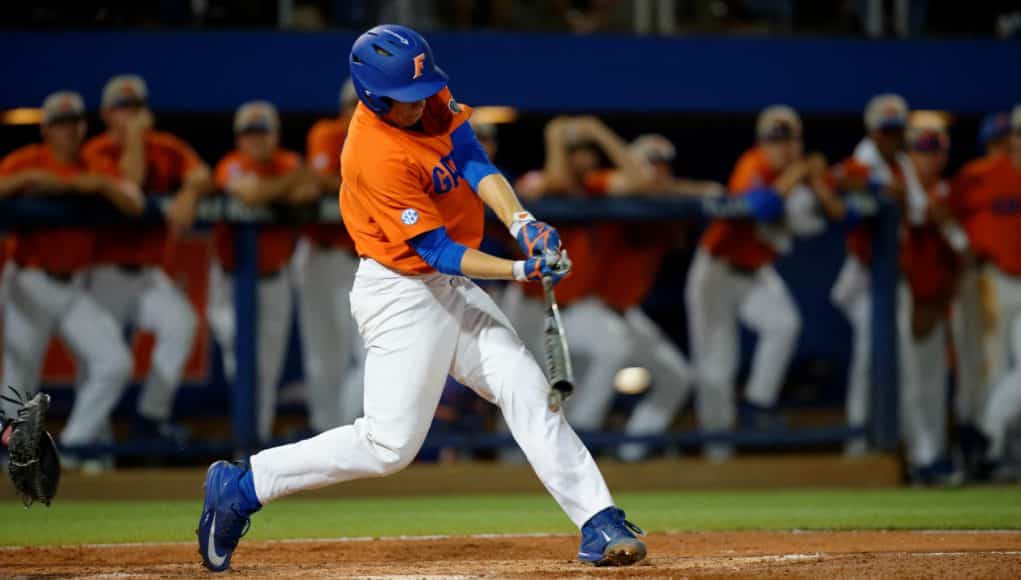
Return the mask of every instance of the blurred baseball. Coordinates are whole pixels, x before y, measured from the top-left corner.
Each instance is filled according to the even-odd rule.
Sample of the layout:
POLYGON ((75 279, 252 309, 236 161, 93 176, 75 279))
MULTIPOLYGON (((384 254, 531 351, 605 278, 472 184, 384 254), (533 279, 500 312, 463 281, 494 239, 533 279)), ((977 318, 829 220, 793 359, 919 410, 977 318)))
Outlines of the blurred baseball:
POLYGON ((629 367, 621 369, 615 376, 614 383, 615 388, 619 393, 632 395, 641 393, 648 389, 651 383, 651 375, 649 371, 642 367, 629 367))

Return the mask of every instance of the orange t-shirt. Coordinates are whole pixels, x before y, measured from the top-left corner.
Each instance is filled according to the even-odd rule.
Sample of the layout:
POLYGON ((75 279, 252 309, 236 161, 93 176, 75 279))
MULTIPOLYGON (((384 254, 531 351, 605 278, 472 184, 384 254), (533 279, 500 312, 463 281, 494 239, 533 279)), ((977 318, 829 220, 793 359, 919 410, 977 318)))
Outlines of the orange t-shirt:
MULTIPOLYGON (((709 254, 743 270, 755 270, 774 261, 777 255, 776 250, 757 235, 757 223, 749 220, 720 219, 714 220, 703 235, 700 244, 709 254)), ((758 147, 753 147, 742 155, 737 162, 728 185, 728 195, 741 196, 753 188, 769 186, 778 176, 778 172, 770 166, 763 150, 758 147)))
MULTIPOLYGON (((595 254, 601 257, 602 271, 595 277, 597 294, 608 305, 618 311, 623 312, 642 303, 656 281, 662 261, 672 245, 670 239, 677 226, 666 224, 638 224, 604 223, 595 226, 595 254)), ((588 197, 605 197, 616 170, 597 170, 585 176, 583 186, 588 197)))
MULTIPOLYGON (((184 141, 169 133, 149 129, 144 135, 144 152, 146 167, 145 181, 142 188, 145 195, 172 195, 180 188, 187 174, 203 163, 195 151, 184 141)), ((167 230, 164 226, 149 225, 108 227, 96 230, 96 262, 138 266, 162 265, 167 261, 168 241, 167 230)), ((83 156, 88 162, 101 161, 115 167, 119 165, 122 149, 112 138, 108 132, 88 140, 83 149, 83 156)))
POLYGON ((454 102, 447 88, 427 100, 421 125, 422 131, 401 129, 387 123, 360 103, 354 113, 341 157, 342 183, 340 197, 341 211, 359 256, 371 258, 389 268, 405 274, 422 274, 434 271, 407 242, 423 233, 445 226, 451 240, 476 249, 482 241, 484 223, 484 205, 454 164, 451 133, 469 119, 471 108, 454 102))
MULTIPOLYGON (((344 118, 318 120, 312 127, 307 135, 306 162, 311 169, 321 175, 340 176, 340 157, 347 131, 348 119, 344 118)), ((325 224, 311 224, 302 229, 303 235, 319 246, 347 249, 353 248, 354 244, 343 225, 325 224)))
MULTIPOLYGON (((237 150, 228 153, 216 166, 215 179, 218 188, 225 189, 232 179, 245 175, 254 175, 265 178, 278 177, 294 171, 301 166, 301 158, 296 152, 278 149, 266 163, 259 163, 237 150)), ((291 226, 275 225, 261 226, 258 232, 258 267, 260 275, 276 274, 286 265, 292 255, 297 238, 297 230, 291 226)), ((214 229, 214 242, 220 264, 228 272, 233 271, 235 267, 233 228, 227 224, 218 224, 214 229)))
POLYGON ((1008 155, 995 155, 978 160, 965 166, 952 182, 950 200, 952 210, 968 233, 974 251, 980 258, 991 261, 1004 272, 1016 276, 1021 276, 1021 170, 1008 155))
MULTIPOLYGON (((40 227, 19 229, 12 235, 10 257, 21 267, 42 269, 52 273, 69 274, 88 266, 93 261, 95 236, 91 228, 83 227, 40 227)), ((0 161, 0 175, 6 176, 30 169, 41 169, 66 178, 90 171, 94 171, 112 175, 116 174, 115 168, 98 161, 91 164, 82 159, 72 164, 66 164, 55 158, 50 147, 44 144, 32 144, 13 151, 0 161)))

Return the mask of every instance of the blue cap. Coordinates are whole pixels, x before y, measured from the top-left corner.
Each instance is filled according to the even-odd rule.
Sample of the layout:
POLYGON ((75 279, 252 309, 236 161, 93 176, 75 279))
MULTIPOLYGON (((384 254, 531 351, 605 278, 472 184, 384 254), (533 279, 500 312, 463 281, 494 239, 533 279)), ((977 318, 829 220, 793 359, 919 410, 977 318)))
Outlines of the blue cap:
POLYGON ((390 105, 383 97, 400 102, 415 102, 434 95, 447 85, 448 77, 436 64, 431 48, 422 36, 410 28, 398 25, 379 25, 364 33, 355 41, 350 54, 351 77, 360 100, 372 111, 382 114, 389 110, 390 105))
POLYGON ((1006 136, 1010 132, 1011 126, 1009 116, 1007 112, 1001 111, 986 115, 983 119, 979 131, 978 138, 979 146, 984 149, 990 142, 1006 136))

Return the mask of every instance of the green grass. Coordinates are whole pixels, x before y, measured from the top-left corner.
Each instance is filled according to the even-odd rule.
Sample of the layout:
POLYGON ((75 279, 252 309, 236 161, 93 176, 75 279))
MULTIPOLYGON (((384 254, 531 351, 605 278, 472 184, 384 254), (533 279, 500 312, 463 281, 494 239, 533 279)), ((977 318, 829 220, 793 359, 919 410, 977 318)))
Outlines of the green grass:
MULTIPOLYGON (((1021 529, 1021 487, 1007 488, 972 488, 956 490, 873 490, 619 493, 616 500, 627 511, 630 518, 648 531, 771 529, 1021 529)), ((575 529, 549 497, 540 495, 379 498, 320 500, 289 499, 271 505, 254 518, 250 539, 313 538, 318 537, 550 532, 571 532, 575 529)), ((50 509, 37 506, 27 511, 14 502, 0 502, 0 545, 103 543, 193 540, 200 502, 170 501, 161 502, 59 501, 50 509)))

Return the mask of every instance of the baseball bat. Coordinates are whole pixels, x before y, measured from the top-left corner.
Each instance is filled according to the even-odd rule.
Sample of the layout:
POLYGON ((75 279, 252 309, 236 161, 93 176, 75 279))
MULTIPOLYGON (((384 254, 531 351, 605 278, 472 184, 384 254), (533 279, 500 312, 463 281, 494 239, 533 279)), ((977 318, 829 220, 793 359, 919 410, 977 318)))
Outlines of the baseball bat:
POLYGON ((546 368, 551 387, 549 395, 549 407, 551 411, 556 412, 561 408, 562 404, 573 393, 574 387, 573 371, 567 341, 553 288, 553 280, 547 276, 542 279, 544 294, 545 309, 544 326, 544 341, 546 360, 546 368))

